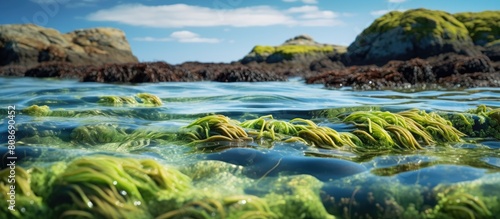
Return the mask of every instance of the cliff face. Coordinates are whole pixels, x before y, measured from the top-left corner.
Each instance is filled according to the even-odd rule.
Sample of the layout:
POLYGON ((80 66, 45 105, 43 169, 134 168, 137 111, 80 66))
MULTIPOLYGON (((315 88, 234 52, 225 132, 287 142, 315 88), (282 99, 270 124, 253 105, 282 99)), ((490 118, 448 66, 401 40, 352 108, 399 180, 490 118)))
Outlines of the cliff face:
POLYGON ((22 25, 0 25, 0 66, 11 65, 21 65, 27 67, 31 67, 40 63, 53 61, 64 62, 79 65, 98 65, 108 63, 135 63, 139 61, 133 54, 123 31, 112 28, 98 28, 77 30, 66 34, 62 34, 56 30, 42 27, 31 24, 24 24, 22 25))
POLYGON ((334 45, 317 43, 310 36, 304 35, 300 35, 286 41, 282 44, 278 46, 268 46, 258 45, 253 48, 249 54, 244 57, 241 61, 244 64, 253 62, 262 63, 274 63, 293 62, 307 64, 314 60, 320 59, 330 53, 336 52, 341 53, 345 52, 345 47, 334 45))

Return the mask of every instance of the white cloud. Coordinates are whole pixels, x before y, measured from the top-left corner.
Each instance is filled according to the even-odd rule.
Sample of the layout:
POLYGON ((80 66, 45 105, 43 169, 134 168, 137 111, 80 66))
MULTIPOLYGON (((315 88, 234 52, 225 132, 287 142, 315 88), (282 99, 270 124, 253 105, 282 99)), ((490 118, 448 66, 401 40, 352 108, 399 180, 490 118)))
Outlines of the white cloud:
POLYGON ((389 3, 402 3, 408 0, 388 0, 389 3))
POLYGON ((87 16, 87 19, 93 21, 106 21, 117 22, 135 26, 153 27, 160 28, 185 27, 208 27, 219 26, 240 27, 281 25, 294 26, 333 26, 343 23, 336 19, 337 15, 335 12, 326 10, 322 11, 315 6, 306 6, 291 8, 287 10, 280 10, 267 6, 258 6, 228 9, 217 9, 205 7, 180 4, 153 6, 148 6, 140 4, 124 4, 108 9, 100 10, 87 16))
POLYGON ((203 38, 201 37, 197 34, 190 31, 176 31, 171 34, 170 37, 178 41, 178 42, 187 43, 219 43, 221 40, 214 38, 203 38))
POLYGON ((378 10, 372 11, 369 13, 373 16, 381 16, 388 13, 392 11, 398 11, 403 12, 407 10, 405 9, 400 9, 396 10, 378 10))
POLYGON ((132 39, 136 41, 153 42, 162 42, 171 41, 174 39, 170 38, 163 38, 147 37, 136 37, 138 38, 134 38, 132 39))
POLYGON ((135 38, 133 39, 137 41, 152 42, 162 42, 175 41, 183 43, 220 43, 222 40, 215 38, 205 38, 201 37, 197 34, 190 31, 182 30, 184 31, 176 31, 170 34, 170 37, 161 38, 149 37, 141 37, 135 38))
POLYGON ((281 0, 284 2, 295 2, 300 1, 305 4, 316 4, 318 3, 317 0, 281 0))

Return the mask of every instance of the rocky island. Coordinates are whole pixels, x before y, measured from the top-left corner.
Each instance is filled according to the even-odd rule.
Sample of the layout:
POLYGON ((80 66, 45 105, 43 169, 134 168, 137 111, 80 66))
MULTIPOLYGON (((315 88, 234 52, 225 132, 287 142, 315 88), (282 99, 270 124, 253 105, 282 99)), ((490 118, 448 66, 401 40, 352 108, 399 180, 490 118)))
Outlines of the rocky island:
POLYGON ((275 46, 257 45, 244 57, 232 63, 210 63, 188 62, 176 66, 163 62, 140 63, 133 54, 123 32, 113 28, 99 28, 79 30, 64 34, 52 29, 31 25, 0 25, 0 75, 12 76, 76 78, 82 81, 139 83, 144 82, 191 81, 200 81, 204 80, 226 82, 245 81, 249 82, 266 81, 281 81, 293 76, 303 77, 307 83, 322 83, 329 88, 351 86, 357 89, 382 89, 387 88, 402 89, 406 88, 453 87, 500 86, 500 26, 497 22, 500 18, 500 11, 490 11, 452 14, 442 11, 423 9, 414 9, 403 12, 393 11, 377 19, 357 36, 354 42, 346 48, 342 46, 319 43, 307 35, 300 35, 287 40, 283 44, 275 46))

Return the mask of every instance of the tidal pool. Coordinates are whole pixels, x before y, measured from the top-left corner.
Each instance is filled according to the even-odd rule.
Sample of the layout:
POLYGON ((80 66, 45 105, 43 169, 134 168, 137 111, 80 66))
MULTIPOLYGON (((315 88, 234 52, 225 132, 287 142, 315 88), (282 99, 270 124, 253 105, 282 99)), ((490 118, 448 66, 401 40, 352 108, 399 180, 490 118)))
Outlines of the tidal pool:
POLYGON ((237 83, 196 82, 192 83, 118 84, 81 83, 76 81, 28 78, 0 78, 1 147, 2 161, 0 188, 0 218, 500 218, 500 88, 481 88, 428 91, 378 91, 328 90, 319 85, 307 85, 297 78, 287 82, 237 83))

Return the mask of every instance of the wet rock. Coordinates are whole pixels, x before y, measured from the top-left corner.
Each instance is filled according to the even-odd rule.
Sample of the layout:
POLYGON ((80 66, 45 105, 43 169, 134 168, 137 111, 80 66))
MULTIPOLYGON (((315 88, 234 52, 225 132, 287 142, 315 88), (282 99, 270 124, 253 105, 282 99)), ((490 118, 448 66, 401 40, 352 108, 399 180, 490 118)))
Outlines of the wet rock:
POLYGON ((28 67, 33 67, 42 62, 67 62, 79 65, 98 65, 108 63, 122 63, 137 62, 138 60, 132 53, 123 31, 112 28, 98 28, 77 30, 66 34, 62 34, 58 31, 50 28, 46 28, 31 24, 15 24, 11 25, 0 25, 0 66, 9 65, 20 65, 28 67))

